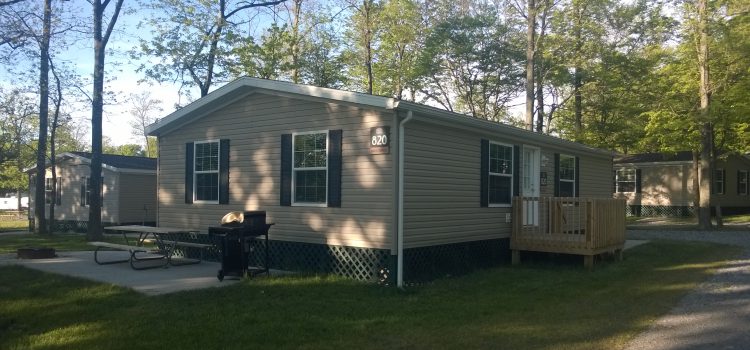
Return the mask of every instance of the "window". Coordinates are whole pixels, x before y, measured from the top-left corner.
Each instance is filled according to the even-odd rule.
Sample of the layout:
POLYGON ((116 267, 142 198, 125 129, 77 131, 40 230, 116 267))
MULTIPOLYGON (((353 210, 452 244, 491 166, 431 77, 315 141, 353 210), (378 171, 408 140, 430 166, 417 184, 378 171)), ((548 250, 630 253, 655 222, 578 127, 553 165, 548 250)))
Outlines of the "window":
POLYGON ((488 180, 489 200, 489 204, 509 205, 513 196, 513 146, 501 144, 491 142, 489 146, 489 175, 488 180))
POLYGON ((575 182, 577 174, 575 172, 575 157, 571 156, 564 155, 560 155, 559 168, 559 197, 575 197, 575 182))
POLYGON ((738 171, 738 179, 737 181, 738 185, 737 189, 737 193, 741 195, 748 195, 748 171, 738 171))
POLYGON ((714 193, 717 194, 724 194, 725 192, 725 173, 723 169, 717 169, 714 174, 714 193))
POLYGON ((616 171, 616 192, 620 193, 629 192, 635 192, 636 188, 636 170, 623 168, 616 171))
POLYGON ((219 197, 219 141, 204 141, 202 142, 195 142, 194 163, 194 196, 195 201, 213 202, 218 203, 219 197))
POLYGON ((293 136, 293 187, 293 198, 295 204, 307 204, 324 205, 327 203, 328 149, 328 131, 324 132, 318 132, 295 134, 293 136))
MULTIPOLYGON (((91 199, 91 177, 86 177, 82 179, 81 190, 81 206, 89 206, 91 199)), ((102 176, 101 181, 101 192, 100 190, 101 198, 101 203, 103 206, 104 183, 104 179, 102 176)))
POLYGON ((52 200, 53 190, 53 185, 52 178, 45 178, 45 202, 46 204, 50 204, 52 200))

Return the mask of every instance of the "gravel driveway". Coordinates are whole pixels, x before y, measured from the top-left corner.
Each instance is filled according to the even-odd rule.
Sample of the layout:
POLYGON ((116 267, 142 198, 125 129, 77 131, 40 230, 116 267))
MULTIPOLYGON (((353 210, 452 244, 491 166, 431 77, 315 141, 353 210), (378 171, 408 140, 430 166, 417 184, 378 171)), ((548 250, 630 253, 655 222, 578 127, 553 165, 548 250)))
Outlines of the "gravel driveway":
POLYGON ((665 239, 703 241, 735 245, 744 247, 745 251, 738 259, 730 262, 728 267, 718 270, 716 274, 682 299, 678 305, 668 314, 657 320, 649 330, 637 336, 625 349, 631 350, 640 349, 750 349, 750 231, 722 231, 718 232, 682 231, 628 230, 628 239, 665 239))

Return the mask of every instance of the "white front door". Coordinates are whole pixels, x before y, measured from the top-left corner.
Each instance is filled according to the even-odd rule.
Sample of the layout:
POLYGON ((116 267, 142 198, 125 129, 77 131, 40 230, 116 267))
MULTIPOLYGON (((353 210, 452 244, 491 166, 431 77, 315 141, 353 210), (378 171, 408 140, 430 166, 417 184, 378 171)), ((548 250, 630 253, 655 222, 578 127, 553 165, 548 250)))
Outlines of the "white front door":
MULTIPOLYGON (((540 149, 535 147, 528 146, 524 146, 522 156, 522 195, 525 197, 540 197, 540 149)), ((537 226, 539 223, 539 200, 528 200, 524 202, 524 225, 532 225, 537 226)))

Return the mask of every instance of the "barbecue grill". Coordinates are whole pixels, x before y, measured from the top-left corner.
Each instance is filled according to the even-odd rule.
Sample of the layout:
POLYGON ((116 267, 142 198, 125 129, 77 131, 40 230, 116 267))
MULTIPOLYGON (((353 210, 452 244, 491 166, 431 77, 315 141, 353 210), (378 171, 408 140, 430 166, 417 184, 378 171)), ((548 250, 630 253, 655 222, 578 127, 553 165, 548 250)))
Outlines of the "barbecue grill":
POLYGON ((221 219, 221 226, 215 227, 209 227, 208 231, 210 236, 221 242, 222 258, 222 266, 216 277, 221 281, 227 276, 246 277, 269 272, 268 243, 268 231, 273 224, 266 223, 266 211, 245 211, 243 212, 230 212, 221 219), (251 247, 251 241, 259 238, 264 235, 263 254, 263 266, 258 268, 250 269, 248 265, 250 253, 257 254, 256 250, 251 247))

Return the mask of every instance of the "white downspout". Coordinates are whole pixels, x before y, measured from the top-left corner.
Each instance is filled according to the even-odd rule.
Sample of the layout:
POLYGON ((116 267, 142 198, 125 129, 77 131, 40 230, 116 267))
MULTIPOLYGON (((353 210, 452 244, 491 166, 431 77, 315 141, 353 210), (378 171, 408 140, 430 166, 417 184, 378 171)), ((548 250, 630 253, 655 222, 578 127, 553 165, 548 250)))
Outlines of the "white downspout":
POLYGON ((403 221, 404 193, 404 125, 413 118, 413 112, 408 109, 406 118, 399 123, 398 148, 398 202, 397 247, 397 288, 403 288, 403 263, 404 241, 403 221))

